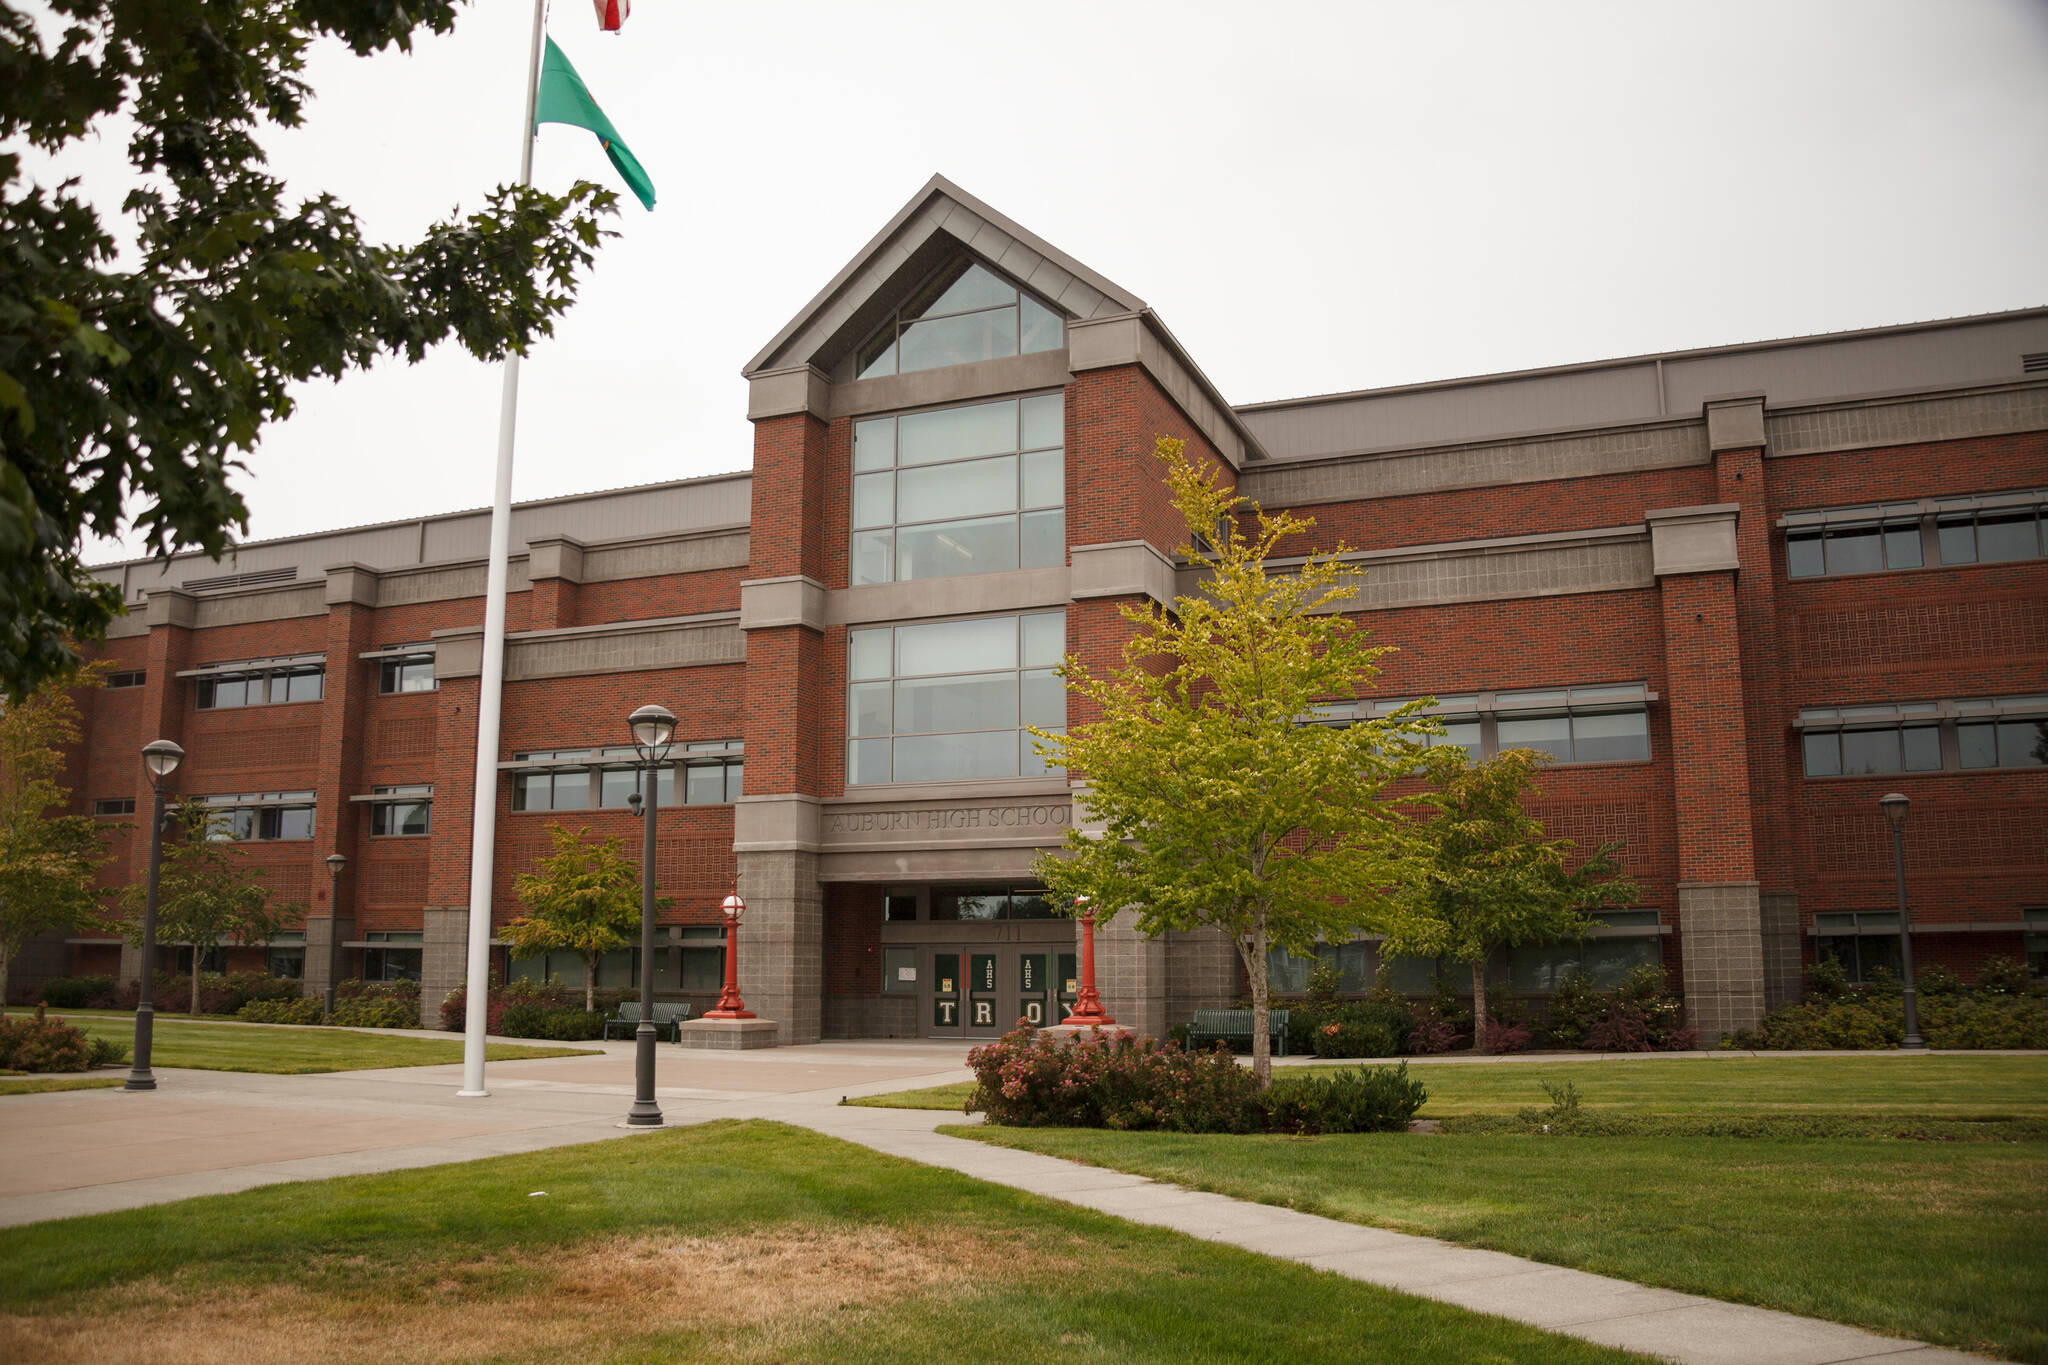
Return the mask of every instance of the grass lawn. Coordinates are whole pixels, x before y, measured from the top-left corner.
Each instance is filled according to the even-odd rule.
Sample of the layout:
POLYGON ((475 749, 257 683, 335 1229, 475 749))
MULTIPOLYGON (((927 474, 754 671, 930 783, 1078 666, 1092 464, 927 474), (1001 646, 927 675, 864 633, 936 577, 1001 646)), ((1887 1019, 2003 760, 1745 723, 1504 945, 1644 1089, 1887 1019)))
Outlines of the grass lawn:
MULTIPOLYGON (((421 1038, 324 1029, 247 1026, 229 1028, 190 1022, 169 1022, 159 1019, 153 1029, 152 1066, 282 1074, 296 1074, 461 1062, 463 1045, 461 1038, 421 1038)), ((592 1054, 592 1050, 566 1047, 489 1044, 488 1060, 516 1060, 592 1054)), ((65 1016, 89 1033, 133 1043, 133 1015, 105 1018, 70 1015, 65 1016)))
MULTIPOLYGON (((2048 1142, 1960 1143, 1838 1139, 1346 1135, 1309 1138, 1198 1136, 962 1126, 943 1131, 1362 1223, 1431 1235, 1645 1283, 1775 1308, 2048 1365, 2048 1142)), ((1500 1112, 1545 1103, 1539 1079, 1572 1079, 1589 1108, 1660 1114, 1812 1114, 2035 1117, 2048 1101, 2048 1058, 1661 1060, 1642 1063, 1415 1067, 1432 1095, 1424 1114, 1500 1112)))
MULTIPOLYGON (((1822 1058, 1705 1058, 1543 1063, 1415 1063, 1410 1073, 1425 1083, 1429 1097, 1420 1117, 1511 1112, 1549 1105, 1542 1083, 1569 1081, 1578 1089, 1585 1108, 1647 1114, 1726 1115, 1812 1114, 1959 1118, 2048 1118, 2048 1057, 1903 1056, 1879 1054, 1822 1058)), ((849 1100, 850 1105, 959 1111, 975 1089, 972 1082, 849 1100)), ((1280 1068, 1275 1076, 1296 1075, 1293 1068, 1280 1068)), ((1314 1067, 1306 1070, 1326 1073, 1342 1067, 1314 1067)))
POLYGON ((19 1363, 89 1359, 474 1359, 664 1361, 690 1356, 736 1362, 1056 1359, 1128 1362, 1293 1361, 1619 1362, 1637 1357, 1074 1208, 778 1125, 719 1123, 580 1147, 408 1172, 290 1185, 10 1230, 0 1242, 0 1358, 19 1363))
POLYGON ((97 1088, 110 1088, 122 1084, 126 1076, 124 1072, 116 1073, 16 1076, 0 1076, 0 1097, 15 1095, 97 1088))

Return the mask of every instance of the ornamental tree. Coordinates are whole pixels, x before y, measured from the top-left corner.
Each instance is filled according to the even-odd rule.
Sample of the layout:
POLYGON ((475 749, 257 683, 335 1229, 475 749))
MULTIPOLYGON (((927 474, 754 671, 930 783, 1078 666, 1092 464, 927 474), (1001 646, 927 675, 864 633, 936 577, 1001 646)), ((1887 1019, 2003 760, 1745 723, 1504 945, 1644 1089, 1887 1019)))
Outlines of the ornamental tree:
MULTIPOLYGON (((640 868, 625 857, 620 836, 590 842, 588 826, 572 831, 552 821, 548 827, 554 851, 516 879, 516 894, 528 912, 500 929, 515 957, 526 958, 553 952, 573 952, 585 963, 586 1013, 595 1009, 595 979, 602 956, 633 945, 638 935, 641 903, 640 868)), ((661 898, 656 905, 665 909, 670 900, 661 898)))
POLYGON ((1118 667, 1099 674, 1070 657, 1059 673, 1099 715, 1063 734, 1034 730, 1041 753, 1087 783, 1063 849, 1040 858, 1038 874, 1063 899, 1086 894, 1098 908, 1131 913, 1144 934, 1208 926, 1227 932, 1238 950, 1253 992, 1253 1068, 1262 1086, 1270 1082, 1268 949, 1276 944, 1307 955, 1318 938, 1342 942, 1373 922, 1426 850, 1418 815, 1429 796, 1414 774, 1446 761, 1424 738, 1441 729, 1415 703, 1344 726, 1316 722, 1319 711, 1369 690, 1390 647, 1371 644, 1365 629, 1338 609, 1357 594, 1342 546, 1275 573, 1265 563, 1279 541, 1310 530, 1311 520, 1260 510, 1187 458, 1181 441, 1161 438, 1156 451, 1189 536, 1178 552, 1208 570, 1200 595, 1178 597, 1170 611, 1155 604, 1122 609, 1133 628, 1118 667), (1254 528, 1247 533, 1238 516, 1248 507, 1254 528))
POLYGON ((70 691, 75 686, 99 686, 105 668, 96 666, 71 679, 46 682, 17 703, 0 700, 0 1002, 5 1002, 10 964, 34 936, 97 924, 101 920, 93 874, 108 859, 101 824, 88 816, 55 814, 69 803, 70 793, 60 780, 65 768, 65 750, 79 741, 79 712, 70 691))
POLYGON ((1638 890, 1620 871, 1619 842, 1604 843, 1575 868, 1569 864, 1576 847, 1571 840, 1546 840, 1544 826, 1524 808, 1525 797, 1535 794, 1534 775, 1547 756, 1528 749, 1510 749, 1445 775, 1430 828, 1429 852, 1418 876, 1401 887, 1383 924, 1383 953, 1439 957, 1470 964, 1473 984, 1475 1049, 1486 1051, 1486 962, 1495 949, 1534 942, 1585 938, 1594 926, 1590 913, 1604 906, 1630 904, 1638 890))
MULTIPOLYGON (((297 903, 275 903, 263 880, 265 873, 234 840, 223 838, 219 814, 200 801, 186 800, 174 806, 167 821, 176 837, 166 832, 159 878, 156 937, 159 944, 189 944, 193 950, 190 1013, 199 1013, 201 973, 205 958, 224 943, 250 944, 263 942, 284 926, 301 920, 305 907, 297 903)), ((128 932, 131 942, 141 943, 147 876, 121 892, 129 915, 128 932)))
POLYGON ((118 536, 130 513, 147 549, 160 555, 194 546, 218 558, 248 514, 229 478, 266 424, 291 415, 293 383, 339 377, 391 353, 417 362, 431 345, 451 338, 482 359, 523 350, 571 304, 577 271, 589 265, 617 196, 581 181, 563 195, 501 185, 477 212, 436 223, 417 243, 367 242, 350 208, 326 193, 288 200, 281 180, 265 172, 261 133, 299 126, 311 91, 301 78, 309 45, 332 36, 364 56, 452 28, 457 0, 285 0, 259 5, 203 0, 52 0, 43 16, 0 5, 0 149, 25 145, 58 154, 124 119, 129 161, 144 180, 108 220, 78 180, 46 188, 27 177, 19 151, 0 150, 0 692, 16 698, 75 664, 75 642, 98 638, 122 607, 116 590, 87 574, 79 557, 85 535, 118 536))

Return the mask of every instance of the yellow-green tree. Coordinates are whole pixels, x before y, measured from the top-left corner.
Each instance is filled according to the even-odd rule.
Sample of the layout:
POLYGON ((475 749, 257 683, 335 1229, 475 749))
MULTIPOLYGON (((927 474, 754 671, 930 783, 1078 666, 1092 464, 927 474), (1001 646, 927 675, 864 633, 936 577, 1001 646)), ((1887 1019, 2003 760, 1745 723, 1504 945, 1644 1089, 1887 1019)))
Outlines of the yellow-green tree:
POLYGON ((1060 675, 1098 714, 1063 735, 1037 730, 1041 752, 1086 783, 1063 850, 1041 857, 1038 874, 1062 899, 1085 894, 1102 913, 1129 912, 1146 935, 1212 925, 1236 944, 1252 988, 1254 1069, 1262 1085, 1270 1081, 1268 949, 1277 944, 1306 956, 1319 938, 1341 943, 1374 921, 1423 856, 1427 790, 1414 776, 1448 760, 1424 738, 1441 727, 1419 715, 1421 702, 1345 725, 1317 723, 1319 713, 1370 690, 1387 650, 1340 609, 1357 594, 1339 547, 1273 573, 1265 564, 1281 541, 1312 529, 1307 519, 1259 510, 1187 457, 1180 441, 1161 439, 1157 447, 1176 506, 1191 533, 1179 552, 1208 570, 1199 595, 1178 597, 1170 611, 1155 604, 1123 609, 1134 628, 1117 668, 1098 674, 1071 657, 1060 675))
MULTIPOLYGON (((203 964, 212 951, 225 943, 250 944, 263 942, 288 924, 302 920, 305 906, 297 902, 273 903, 263 867, 252 862, 246 851, 225 836, 221 813, 196 800, 180 801, 169 814, 179 838, 166 836, 159 878, 156 936, 158 943, 189 944, 193 950, 189 1010, 199 1013, 203 964)), ((129 914, 127 930, 131 942, 140 943, 147 880, 128 885, 122 892, 129 914)))
POLYGON ((1573 841, 1546 839, 1543 825, 1523 807, 1525 798, 1535 792, 1534 777, 1545 756, 1530 749, 1511 749, 1444 775, 1437 813, 1430 822, 1429 857, 1417 876, 1404 884, 1382 926, 1384 953, 1448 958, 1471 966, 1473 984, 1475 1049, 1486 1050, 1486 962, 1495 949, 1535 942, 1585 938, 1594 926, 1590 912, 1605 906, 1630 904, 1638 890, 1620 871, 1619 842, 1602 844, 1576 868, 1570 866, 1573 841))
POLYGON ((62 783, 66 748, 79 742, 79 714, 70 692, 73 687, 100 685, 103 668, 90 667, 70 677, 44 683, 14 704, 0 698, 0 1001, 5 1001, 10 965, 33 936, 97 923, 101 917, 93 883, 95 872, 108 856, 99 824, 90 817, 58 814, 71 797, 62 783))
MULTIPOLYGON (((519 875, 515 891, 528 912, 501 929, 515 957, 532 957, 551 952, 574 952, 585 962, 586 1012, 594 1009, 595 978, 603 955, 632 945, 638 937, 641 898, 639 866, 625 858, 621 837, 590 841, 588 826, 573 831, 551 822, 552 853, 537 861, 534 871, 519 875)), ((666 897, 656 905, 667 906, 666 897)))

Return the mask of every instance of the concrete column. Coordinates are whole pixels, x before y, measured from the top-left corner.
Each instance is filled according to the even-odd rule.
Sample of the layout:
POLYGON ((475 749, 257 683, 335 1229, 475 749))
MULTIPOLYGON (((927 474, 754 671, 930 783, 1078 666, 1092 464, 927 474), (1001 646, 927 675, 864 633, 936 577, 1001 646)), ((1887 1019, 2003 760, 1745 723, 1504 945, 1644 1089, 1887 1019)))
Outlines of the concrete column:
POLYGON ((1135 912, 1125 911, 1105 923, 1099 921, 1096 928, 1096 963, 1098 992, 1108 1013, 1122 1027, 1144 1036, 1163 1037, 1168 1026, 1167 1013, 1168 989, 1167 946, 1164 938, 1150 938, 1137 931, 1135 912))
POLYGON ((783 1045, 818 1042, 822 1035, 824 905, 815 852, 780 849, 737 853, 740 893, 748 906, 737 944, 740 991, 750 1012, 780 1025, 777 1042, 783 1045))
POLYGON ((437 1025, 440 1006, 450 992, 465 985, 468 920, 468 909, 460 906, 451 908, 425 908, 422 912, 422 950, 421 1005, 423 1026, 431 1028, 437 1025))
MULTIPOLYGON (((339 916, 309 916, 305 923, 305 970, 302 984, 304 996, 323 1000, 327 991, 331 942, 347 942, 355 937, 355 921, 351 914, 339 916)), ((338 981, 348 980, 359 971, 357 950, 342 948, 338 955, 338 981)))
POLYGON ((1795 891, 1759 891, 1759 911, 1766 1011, 1797 1001, 1803 992, 1803 949, 1801 941, 1799 899, 1795 891))
POLYGON ((1228 1009, 1241 993, 1242 970, 1239 955, 1228 934, 1218 928, 1170 932, 1165 937, 1168 961, 1167 980, 1166 1027, 1188 1021, 1197 1009, 1228 1009))
MULTIPOLYGON (((141 973, 141 950, 139 945, 133 942, 124 940, 120 948, 120 958, 117 985, 139 981, 141 973)), ((159 966, 162 966, 162 945, 159 945, 159 966)))

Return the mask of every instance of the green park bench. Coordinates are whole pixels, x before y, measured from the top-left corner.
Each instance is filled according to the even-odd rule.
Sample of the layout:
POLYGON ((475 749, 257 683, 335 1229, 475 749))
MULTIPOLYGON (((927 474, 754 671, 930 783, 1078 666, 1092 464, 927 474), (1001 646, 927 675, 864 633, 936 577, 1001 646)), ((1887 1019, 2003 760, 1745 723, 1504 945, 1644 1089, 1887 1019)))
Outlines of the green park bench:
MULTIPOLYGON (((1232 1040, 1243 1039, 1248 1046, 1253 1036, 1253 1011, 1243 1010, 1195 1010, 1188 1032, 1188 1044, 1191 1052, 1216 1039, 1232 1040)), ((1269 1010, 1269 1035, 1275 1056, 1288 1056, 1287 1047, 1289 1011, 1285 1010, 1269 1010)))
MULTIPOLYGON (((652 1018, 658 1037, 674 1040, 679 1037, 679 1025, 690 1018, 692 1006, 688 1003, 671 1003, 655 1002, 652 1018)), ((621 1036, 631 1036, 636 1032, 641 1018, 640 1005, 636 1002, 621 1002, 615 1015, 607 1017, 604 1023, 603 1036, 607 1040, 614 1036, 614 1029, 619 1030, 621 1036)))

